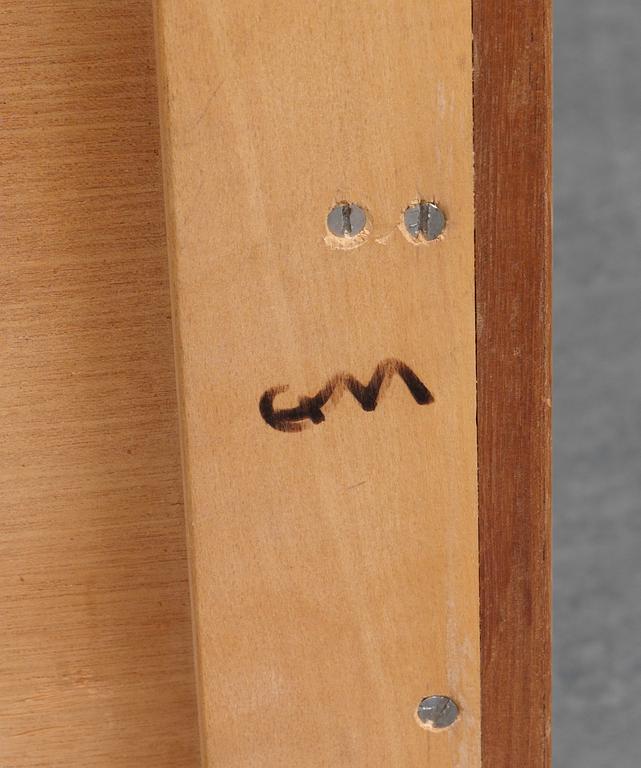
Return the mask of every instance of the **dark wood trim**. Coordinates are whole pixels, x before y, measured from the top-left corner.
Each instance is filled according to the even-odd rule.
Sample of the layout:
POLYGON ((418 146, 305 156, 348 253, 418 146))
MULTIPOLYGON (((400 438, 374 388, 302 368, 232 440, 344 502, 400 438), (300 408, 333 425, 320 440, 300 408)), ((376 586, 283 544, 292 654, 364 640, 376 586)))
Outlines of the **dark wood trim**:
POLYGON ((482 739, 483 765, 489 768, 550 768, 550 393, 551 217, 550 207, 551 125, 550 0, 473 0, 475 77, 474 128, 476 176, 476 247, 480 569, 481 583, 482 739))

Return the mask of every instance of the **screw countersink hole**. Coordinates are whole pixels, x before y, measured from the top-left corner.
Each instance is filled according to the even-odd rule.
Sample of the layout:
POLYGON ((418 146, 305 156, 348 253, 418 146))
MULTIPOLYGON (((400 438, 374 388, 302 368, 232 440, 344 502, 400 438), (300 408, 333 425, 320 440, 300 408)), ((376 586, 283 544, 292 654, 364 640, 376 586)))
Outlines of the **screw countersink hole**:
POLYGON ((335 244, 341 247, 354 247, 362 242, 366 236, 367 215, 364 209, 357 204, 346 202, 342 202, 335 205, 330 211, 327 217, 327 231, 336 239, 335 244))
POLYGON ((418 706, 416 714, 421 725, 430 730, 441 730, 450 727, 457 719, 459 715, 459 709, 456 703, 452 699, 447 696, 441 695, 434 695, 422 699, 418 706))
POLYGON ((418 243, 436 240, 444 231, 446 222, 445 217, 443 212, 436 203, 423 201, 422 200, 411 205, 405 210, 403 218, 405 230, 407 234, 413 242, 418 243))

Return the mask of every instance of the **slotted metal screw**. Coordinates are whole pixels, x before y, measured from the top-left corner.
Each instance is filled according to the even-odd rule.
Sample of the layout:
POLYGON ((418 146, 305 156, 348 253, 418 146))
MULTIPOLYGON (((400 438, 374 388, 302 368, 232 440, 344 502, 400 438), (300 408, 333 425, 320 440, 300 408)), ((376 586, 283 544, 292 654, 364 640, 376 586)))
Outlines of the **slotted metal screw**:
POLYGON ((459 715, 459 710, 457 705, 452 699, 447 696, 441 695, 433 695, 422 700, 419 704, 417 711, 418 718, 422 724, 431 729, 438 730, 446 728, 452 725, 457 719, 459 715))
POLYGON ((443 212, 436 203, 432 202, 421 201, 408 207, 404 214, 404 221, 405 227, 408 233, 413 239, 431 241, 437 239, 442 233, 445 227, 445 217, 443 212))
POLYGON ((337 237, 342 238, 353 238, 360 234, 364 229, 366 224, 366 215, 364 210, 359 206, 352 203, 342 203, 333 207, 329 213, 327 219, 327 227, 330 232, 337 237))

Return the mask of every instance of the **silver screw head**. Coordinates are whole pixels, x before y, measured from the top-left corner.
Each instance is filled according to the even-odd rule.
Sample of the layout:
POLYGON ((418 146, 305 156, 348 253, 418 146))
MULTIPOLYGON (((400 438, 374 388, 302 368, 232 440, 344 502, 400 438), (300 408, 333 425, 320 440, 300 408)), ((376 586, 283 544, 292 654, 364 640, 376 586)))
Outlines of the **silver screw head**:
POLYGON ((435 240, 442 234, 445 228, 446 220, 443 212, 436 203, 432 202, 421 201, 409 206, 404 213, 404 226, 409 236, 414 240, 418 242, 435 240))
POLYGON ((361 234, 365 228, 366 224, 366 214, 363 208, 355 204, 346 202, 337 204, 332 208, 327 217, 327 227, 330 233, 339 238, 354 238, 361 234))
POLYGON ((423 699, 419 704, 417 711, 417 716, 421 724, 427 728, 434 730, 439 730, 447 728, 452 725, 458 719, 459 713, 459 709, 456 703, 450 697, 443 695, 434 695, 423 699))

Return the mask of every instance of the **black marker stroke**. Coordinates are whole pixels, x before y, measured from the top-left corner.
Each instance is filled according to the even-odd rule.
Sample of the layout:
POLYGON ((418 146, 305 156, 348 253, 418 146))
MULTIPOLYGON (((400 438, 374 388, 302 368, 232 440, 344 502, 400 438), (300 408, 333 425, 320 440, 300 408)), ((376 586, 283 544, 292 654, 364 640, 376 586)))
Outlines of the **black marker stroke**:
POLYGON ((353 375, 343 373, 336 375, 313 397, 301 397, 297 406, 292 408, 274 409, 274 400, 277 395, 288 390, 289 386, 279 386, 267 390, 260 399, 259 410, 266 423, 274 429, 285 432, 298 432, 309 426, 322 423, 325 419, 322 409, 330 399, 338 400, 347 388, 365 411, 375 411, 382 389, 397 373, 407 386, 415 401, 420 405, 427 405, 435 401, 431 393, 409 366, 395 359, 388 359, 378 364, 368 384, 363 386, 353 375))

